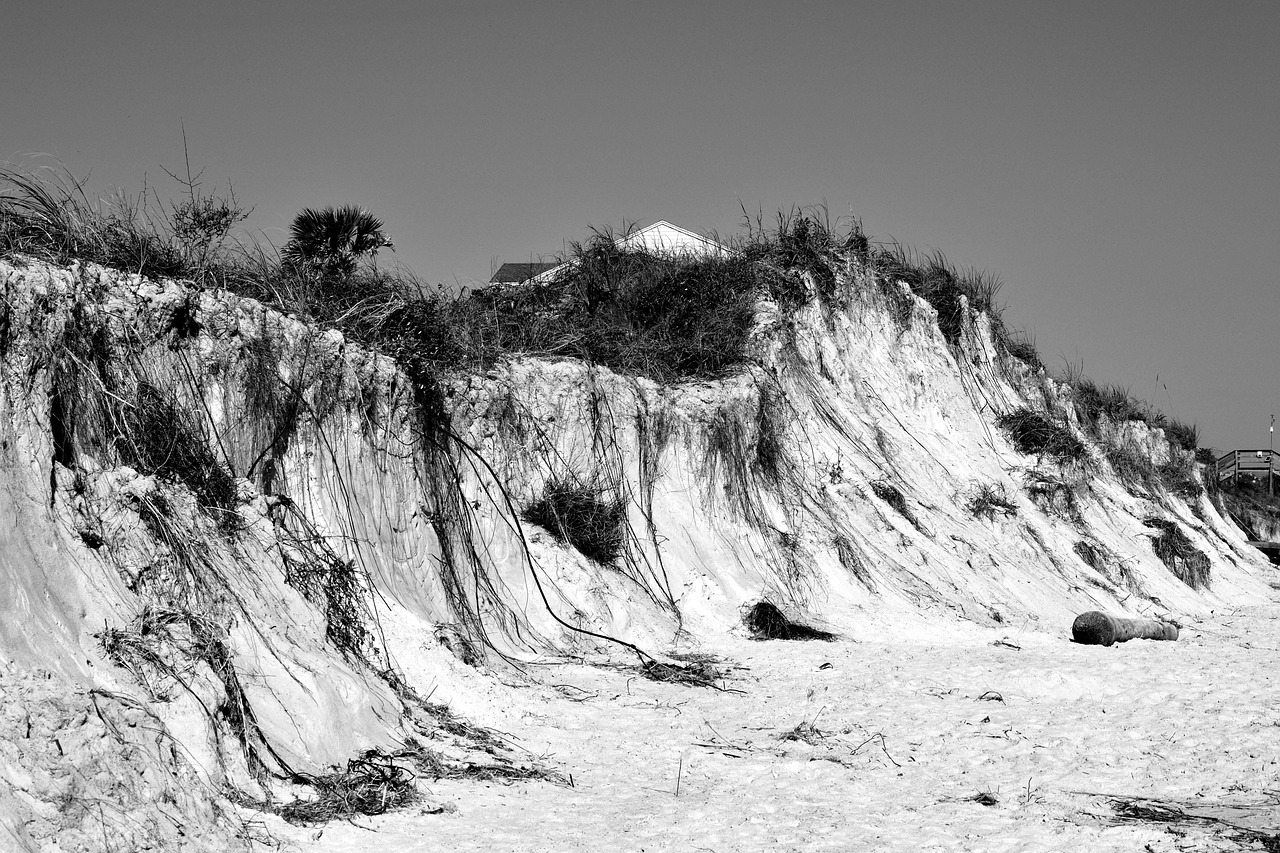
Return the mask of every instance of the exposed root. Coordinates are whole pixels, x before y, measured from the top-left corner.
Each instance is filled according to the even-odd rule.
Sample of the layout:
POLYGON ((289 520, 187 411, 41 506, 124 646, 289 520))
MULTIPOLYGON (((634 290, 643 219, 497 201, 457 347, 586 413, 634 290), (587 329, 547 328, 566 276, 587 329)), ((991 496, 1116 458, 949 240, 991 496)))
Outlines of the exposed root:
POLYGON ((371 751, 362 757, 349 760, 345 771, 321 776, 302 775, 298 779, 311 787, 316 795, 311 799, 297 799, 271 808, 289 823, 301 824, 319 823, 358 815, 376 815, 410 804, 419 798, 419 794, 413 783, 414 775, 408 768, 396 763, 390 756, 371 751))
POLYGON ((722 682, 726 673, 707 660, 696 660, 681 664, 671 664, 651 659, 641 661, 640 672, 649 680, 693 686, 711 687, 718 690, 725 690, 718 682, 722 682))

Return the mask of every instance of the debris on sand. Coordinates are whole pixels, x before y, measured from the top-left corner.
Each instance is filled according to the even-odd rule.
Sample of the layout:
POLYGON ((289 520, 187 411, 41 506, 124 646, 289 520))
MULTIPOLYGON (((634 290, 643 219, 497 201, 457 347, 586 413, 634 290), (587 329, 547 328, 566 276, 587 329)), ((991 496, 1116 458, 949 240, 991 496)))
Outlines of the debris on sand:
POLYGON ((1178 628, 1170 622, 1113 616, 1099 611, 1089 611, 1078 616, 1074 621, 1072 627, 1072 640, 1079 644, 1108 646, 1133 639, 1176 640, 1178 636, 1178 628))
POLYGON ((744 622, 753 640, 812 640, 833 641, 837 639, 836 634, 791 621, 780 611, 778 607, 767 601, 760 601, 750 607, 744 616, 744 622))

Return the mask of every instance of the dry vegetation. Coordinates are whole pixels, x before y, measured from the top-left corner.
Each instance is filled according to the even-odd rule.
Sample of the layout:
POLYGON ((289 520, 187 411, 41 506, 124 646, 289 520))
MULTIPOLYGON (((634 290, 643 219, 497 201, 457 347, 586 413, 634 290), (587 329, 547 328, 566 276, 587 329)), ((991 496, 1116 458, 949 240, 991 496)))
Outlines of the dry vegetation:
POLYGON ((1169 569, 1181 580, 1193 589, 1200 589, 1209 587, 1211 567, 1210 560, 1204 552, 1198 549, 1175 521, 1153 516, 1149 516, 1142 521, 1148 527, 1158 530, 1158 534, 1151 537, 1153 551, 1169 569))

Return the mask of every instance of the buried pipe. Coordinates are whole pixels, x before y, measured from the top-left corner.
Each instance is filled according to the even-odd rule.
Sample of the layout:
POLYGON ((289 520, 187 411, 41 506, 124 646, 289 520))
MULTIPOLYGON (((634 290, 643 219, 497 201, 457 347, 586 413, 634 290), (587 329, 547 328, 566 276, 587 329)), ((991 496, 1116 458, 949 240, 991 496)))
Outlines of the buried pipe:
POLYGON ((1176 640, 1178 636, 1178 628, 1173 623, 1144 619, 1113 616, 1099 611, 1090 611, 1077 616, 1072 625, 1072 640, 1079 644, 1108 646, 1133 639, 1176 640))

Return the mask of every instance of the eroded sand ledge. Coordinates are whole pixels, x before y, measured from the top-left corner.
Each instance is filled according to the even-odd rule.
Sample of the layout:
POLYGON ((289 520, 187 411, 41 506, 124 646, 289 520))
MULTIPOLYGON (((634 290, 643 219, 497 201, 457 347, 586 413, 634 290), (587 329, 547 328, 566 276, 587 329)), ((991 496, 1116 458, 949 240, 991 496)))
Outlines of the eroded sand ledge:
MULTIPOLYGON (((856 298, 838 311, 814 303, 785 325, 772 305, 760 305, 756 363, 719 381, 666 387, 570 361, 515 359, 484 374, 450 379, 450 427, 475 451, 425 466, 402 376, 383 356, 227 293, 192 291, 94 267, 0 263, 6 296, 0 496, 13 524, 0 531, 0 656, 20 686, 38 677, 58 684, 90 714, 95 695, 134 705, 175 744, 165 773, 260 798, 290 772, 321 773, 368 749, 400 749, 416 731, 405 687, 532 744, 536 731, 516 724, 540 716, 577 720, 592 703, 568 703, 548 686, 569 669, 543 669, 566 653, 599 662, 628 662, 564 622, 665 652, 712 651, 752 668, 742 675, 749 699, 616 679, 611 671, 581 671, 579 686, 622 709, 587 713, 588 754, 570 729, 547 729, 545 739, 566 775, 597 766, 593 754, 639 762, 652 749, 652 785, 664 791, 657 741, 619 737, 616 749, 599 740, 662 720, 626 703, 639 695, 655 712, 689 704, 718 719, 753 713, 761 732, 807 724, 846 741, 864 728, 887 741, 863 744, 848 761, 897 760, 892 736, 849 715, 858 706, 909 715, 963 690, 948 673, 1012 649, 988 645, 1006 634, 1029 651, 1066 641, 1062 626, 1083 609, 1210 624, 1211 613, 1267 600, 1272 569, 1205 499, 1127 489, 1099 458, 1097 474, 1079 483, 1074 473, 1016 451, 994 423, 999 414, 1024 405, 1065 408, 1054 382, 1020 365, 1002 362, 979 315, 953 350, 938 332, 932 308, 916 299, 902 329, 857 268, 841 271, 856 298), (55 438, 50 355, 76 323, 96 324, 109 343, 106 371, 119 371, 127 391, 143 380, 170 395, 201 423, 236 478, 239 527, 221 531, 188 488, 55 438), (603 568, 534 527, 520 529, 517 512, 565 474, 602 483, 625 504, 630 536, 624 558, 603 568), (178 660, 187 685, 104 652, 108 631, 140 635, 157 617, 187 608, 217 625, 218 655, 178 660), (827 651, 746 643, 739 622, 742 605, 766 597, 849 639, 827 651), (272 489, 252 465, 277 436, 253 411, 251 385, 265 376, 297 388, 315 414, 273 459, 272 489), (357 646, 336 645, 325 599, 296 585, 298 566, 322 556, 356 571, 357 646), (1206 557, 1211 585, 1193 591, 1157 559, 1144 518, 1175 524, 1206 557), (483 675, 456 658, 458 640, 481 625, 501 651, 526 662, 534 685, 511 690, 509 669, 483 675), (452 575, 443 571, 444 541, 463 534, 440 521, 441 499, 466 511, 477 562, 452 575), (852 673, 836 706, 795 697, 831 684, 807 680, 811 659, 826 653, 836 672, 852 673), (975 488, 999 488, 1015 511, 981 518, 969 509, 975 488), (765 433, 781 453, 769 471, 751 463, 765 433), (1039 486, 1079 487, 1078 505, 1067 509, 1039 486), (214 590, 179 580, 204 572, 214 590), (169 527, 154 525, 156 507, 167 507, 169 527)), ((55 835, 110 847, 150 821, 162 826, 160 790, 76 789, 76 797, 113 796, 124 813, 113 843, 89 810, 62 824, 56 806, 76 778, 40 776, 39 753, 10 748, 0 782, 0 812, 30 850, 55 835)), ((751 783, 792 772, 848 770, 842 763, 746 751, 733 774, 751 765, 751 783)), ((182 807, 214 839, 240 831, 199 804, 182 807)), ((568 802, 584 794, 532 783, 511 795, 568 802)), ((1115 427, 1135 449, 1160 453, 1163 442, 1143 429, 1115 427)), ((23 702, 47 703, 44 693, 15 691, 11 732, 20 732, 23 702)), ((831 739, 815 733, 795 749, 819 749, 831 739)), ((1047 659, 1029 671, 1054 683, 1047 659)), ((1012 701, 976 704, 985 717, 1012 701)))

